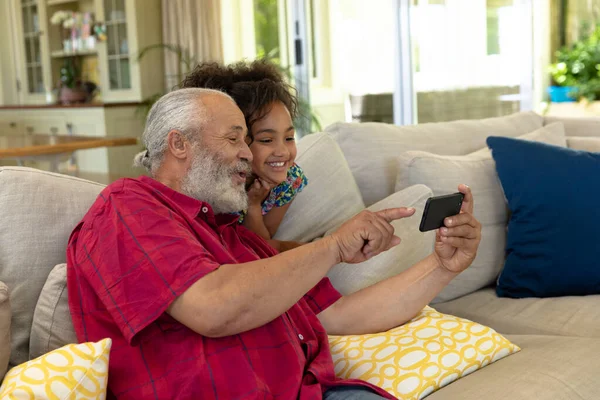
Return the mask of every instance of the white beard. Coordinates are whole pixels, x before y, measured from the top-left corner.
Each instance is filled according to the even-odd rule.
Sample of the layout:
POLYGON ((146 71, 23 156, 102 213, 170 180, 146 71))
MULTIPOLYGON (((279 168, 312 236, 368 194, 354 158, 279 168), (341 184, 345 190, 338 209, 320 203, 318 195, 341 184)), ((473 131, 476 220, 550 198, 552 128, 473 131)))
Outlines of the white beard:
POLYGON ((241 172, 245 172, 248 176, 251 172, 251 168, 248 162, 240 161, 233 165, 227 165, 227 163, 204 149, 199 149, 196 154, 191 166, 182 182, 182 191, 187 195, 200 201, 210 204, 215 214, 219 214, 232 213, 247 209, 248 205, 248 199, 244 184, 236 185, 232 181, 233 176, 241 172))

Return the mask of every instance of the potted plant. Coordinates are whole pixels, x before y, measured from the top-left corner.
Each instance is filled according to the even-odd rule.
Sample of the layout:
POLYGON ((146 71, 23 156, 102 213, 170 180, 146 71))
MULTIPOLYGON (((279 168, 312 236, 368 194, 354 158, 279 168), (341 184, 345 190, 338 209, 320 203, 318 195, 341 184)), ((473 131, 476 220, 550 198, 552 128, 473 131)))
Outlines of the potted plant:
POLYGON ((556 52, 556 56, 557 62, 550 66, 550 71, 554 84, 549 89, 550 98, 552 102, 575 101, 585 99, 591 102, 600 97, 600 25, 594 29, 590 35, 568 47, 565 47, 556 52))
POLYGON ((73 58, 67 57, 63 66, 60 70, 59 97, 59 101, 63 104, 68 104, 84 102, 88 100, 89 93, 79 77, 79 73, 73 58))

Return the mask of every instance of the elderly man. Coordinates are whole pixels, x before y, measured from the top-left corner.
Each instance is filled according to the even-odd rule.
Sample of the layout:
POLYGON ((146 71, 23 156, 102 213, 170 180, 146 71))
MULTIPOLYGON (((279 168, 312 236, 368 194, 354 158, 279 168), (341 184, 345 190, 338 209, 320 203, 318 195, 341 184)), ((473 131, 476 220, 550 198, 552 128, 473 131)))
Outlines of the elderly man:
POLYGON ((473 262, 480 239, 480 225, 471 214, 473 201, 469 188, 461 184, 460 189, 465 195, 462 213, 452 218, 438 234, 434 253, 402 274, 343 298, 324 277, 330 268, 340 262, 359 263, 399 243, 389 222, 413 215, 414 209, 400 208, 360 213, 331 235, 313 243, 279 254, 259 237, 237 223, 237 217, 229 213, 246 208, 247 199, 244 186, 252 155, 245 141, 247 131, 242 113, 226 94, 204 89, 182 89, 163 96, 150 111, 143 137, 148 150, 140 162, 148 168, 151 177, 119 180, 105 188, 70 238, 68 250, 68 281, 69 303, 76 332, 80 341, 95 341, 107 337, 114 339, 110 359, 109 392, 118 399, 246 399, 255 398, 348 399, 390 398, 386 392, 364 382, 336 379, 326 333, 340 335, 383 331, 406 322, 428 303, 449 281, 473 262))

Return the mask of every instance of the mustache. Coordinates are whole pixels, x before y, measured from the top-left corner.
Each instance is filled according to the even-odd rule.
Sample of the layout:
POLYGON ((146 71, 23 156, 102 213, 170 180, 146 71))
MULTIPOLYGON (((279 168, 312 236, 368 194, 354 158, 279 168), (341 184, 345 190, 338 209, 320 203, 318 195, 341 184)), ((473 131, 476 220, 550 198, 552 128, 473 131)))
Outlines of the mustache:
POLYGON ((249 162, 245 161, 239 161, 236 165, 232 166, 229 168, 231 173, 233 174, 238 173, 245 173, 248 175, 252 172, 251 165, 249 162))

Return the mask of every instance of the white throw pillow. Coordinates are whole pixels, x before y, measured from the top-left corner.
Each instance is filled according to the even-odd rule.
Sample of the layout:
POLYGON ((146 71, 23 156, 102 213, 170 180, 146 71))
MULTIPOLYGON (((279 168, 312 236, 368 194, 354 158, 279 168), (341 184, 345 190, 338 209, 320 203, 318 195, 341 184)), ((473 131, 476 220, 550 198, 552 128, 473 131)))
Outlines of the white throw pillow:
POLYGON ((369 260, 359 264, 350 264, 342 263, 333 267, 327 275, 336 289, 345 295, 352 293, 395 275, 407 269, 430 254, 431 254, 435 237, 434 232, 422 233, 418 230, 420 219, 427 199, 432 196, 432 191, 424 185, 414 185, 392 195, 368 208, 371 211, 377 211, 388 208, 401 207, 413 207, 417 210, 412 217, 392 222, 395 231, 395 235, 401 238, 401 243, 395 247, 374 257, 369 260))
POLYGON ((69 309, 68 301, 67 280, 67 264, 63 263, 54 267, 50 273, 46 282, 43 287, 36 305, 34 313, 30 339, 29 358, 32 359, 39 357, 49 352, 69 344, 78 342, 74 329, 69 309))
MULTIPOLYGON (((488 148, 465 156, 444 156, 423 152, 410 151, 399 156, 399 172, 397 187, 406 185, 423 184, 429 187, 435 196, 456 192, 459 184, 464 183, 470 185, 474 198, 474 215, 482 225, 482 237, 477 256, 471 266, 457 277, 436 297, 432 303, 447 301, 473 292, 494 283, 504 263, 506 238, 506 227, 508 220, 506 200, 496 172, 495 163, 488 148)), ((566 146, 564 130, 562 123, 554 123, 519 138, 526 140, 533 140, 545 143, 566 146)))
POLYGON ((592 152, 600 152, 600 137, 583 137, 575 136, 573 137, 567 137, 567 147, 577 150, 580 150, 592 152))
POLYGON ((329 135, 321 133, 315 133, 307 136, 298 142, 298 154, 296 161, 303 170, 308 179, 308 185, 294 199, 274 237, 280 240, 310 241, 342 223, 364 209, 364 204, 358 188, 342 152, 339 147, 329 135))

